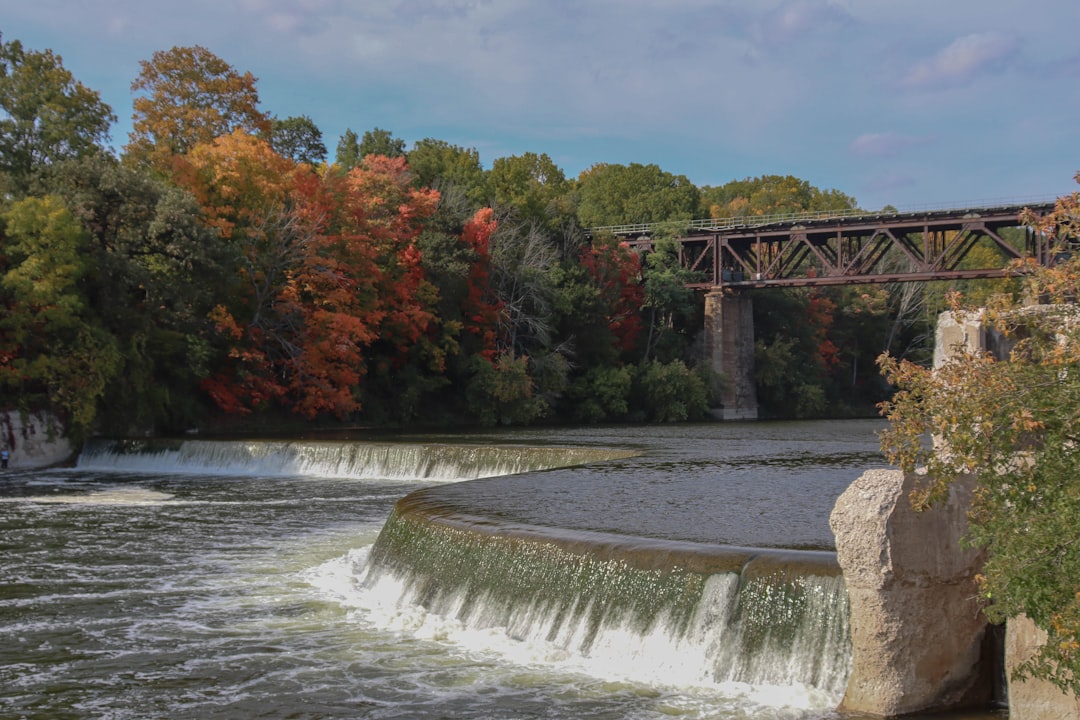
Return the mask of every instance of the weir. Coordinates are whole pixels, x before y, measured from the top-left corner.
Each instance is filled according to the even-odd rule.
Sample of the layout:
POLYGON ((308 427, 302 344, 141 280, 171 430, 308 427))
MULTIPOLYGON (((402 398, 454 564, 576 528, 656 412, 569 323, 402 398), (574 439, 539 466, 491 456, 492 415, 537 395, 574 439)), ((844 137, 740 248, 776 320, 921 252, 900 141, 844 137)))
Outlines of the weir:
POLYGON ((502 632, 519 641, 548 643, 557 651, 599 661, 604 666, 630 668, 648 678, 709 685, 735 681, 757 685, 804 685, 836 701, 843 693, 852 667, 846 589, 833 553, 729 547, 557 529, 511 523, 466 513, 440 501, 437 487, 413 493, 398 502, 372 550, 364 582, 368 587, 384 583, 396 586, 400 604, 423 606, 427 611, 455 619, 472 629, 502 632))
MULTIPOLYGON (((836 707, 851 675, 852 654, 847 591, 834 552, 715 545, 541 526, 483 514, 485 508, 468 506, 444 484, 413 491, 396 503, 366 561, 354 567, 357 583, 406 612, 417 607, 471 630, 546 649, 544 657, 561 664, 569 658, 602 674, 611 670, 628 679, 679 686, 715 687, 734 682, 756 687, 801 688, 815 707, 836 707)), ((156 439, 100 440, 88 442, 78 460, 78 469, 89 471, 267 476, 316 476, 363 480, 396 479, 448 482, 576 466, 638 455, 637 451, 595 447, 383 442, 156 439)))
POLYGON ((306 475, 320 477, 432 481, 456 481, 508 475, 572 466, 632 456, 633 451, 604 448, 457 444, 335 441, 197 440, 156 439, 92 440, 85 445, 77 461, 78 469, 117 472, 144 472, 278 476, 306 475))

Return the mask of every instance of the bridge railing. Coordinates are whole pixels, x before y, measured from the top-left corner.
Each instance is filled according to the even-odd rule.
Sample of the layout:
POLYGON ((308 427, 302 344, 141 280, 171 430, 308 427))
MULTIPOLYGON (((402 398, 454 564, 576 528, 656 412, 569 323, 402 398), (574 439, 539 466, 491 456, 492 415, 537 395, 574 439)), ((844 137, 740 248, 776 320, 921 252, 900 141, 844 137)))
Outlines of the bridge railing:
POLYGON ((1030 197, 1017 199, 988 201, 983 203, 974 203, 963 206, 950 205, 926 206, 901 210, 879 211, 869 211, 862 209, 829 210, 779 214, 738 216, 652 223, 642 223, 593 227, 586 230, 592 234, 606 232, 615 235, 649 235, 656 227, 677 224, 689 231, 720 231, 738 228, 753 228, 776 224, 806 221, 859 218, 903 217, 918 214, 987 211, 1014 209, 1035 205, 1053 205, 1055 197, 1030 197))

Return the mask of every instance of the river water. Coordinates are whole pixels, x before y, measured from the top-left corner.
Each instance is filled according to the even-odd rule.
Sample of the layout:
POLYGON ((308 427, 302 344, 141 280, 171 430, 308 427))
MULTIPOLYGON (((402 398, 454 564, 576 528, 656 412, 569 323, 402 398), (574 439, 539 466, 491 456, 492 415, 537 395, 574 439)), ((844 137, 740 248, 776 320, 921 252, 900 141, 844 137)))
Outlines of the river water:
POLYGON ((484 479, 476 472, 379 473, 393 478, 277 462, 273 453, 247 463, 214 459, 193 462, 168 453, 149 462, 113 457, 84 458, 76 468, 31 472, 14 468, 0 476, 0 718, 358 718, 627 719, 668 718, 828 718, 840 697, 809 686, 682 680, 678 675, 639 673, 616 658, 599 661, 491 628, 476 629, 416 605, 404 605, 383 586, 363 583, 370 551, 396 501, 416 489, 441 487, 449 500, 492 518, 559 528, 699 542, 823 549, 832 545, 826 518, 836 496, 867 467, 880 466, 874 421, 722 424, 506 432, 398 438, 411 444, 608 448, 627 450, 608 462, 484 479))

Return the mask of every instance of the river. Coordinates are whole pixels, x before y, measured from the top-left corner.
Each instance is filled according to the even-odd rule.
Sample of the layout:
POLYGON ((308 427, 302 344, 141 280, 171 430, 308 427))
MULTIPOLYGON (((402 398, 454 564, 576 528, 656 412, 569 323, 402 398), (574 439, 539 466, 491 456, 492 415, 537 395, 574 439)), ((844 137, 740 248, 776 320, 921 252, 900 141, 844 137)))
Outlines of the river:
POLYGON ((431 446, 618 449, 610 461, 485 478, 473 469, 398 473, 389 465, 374 476, 334 467, 284 463, 274 441, 251 441, 246 462, 208 455, 204 445, 197 461, 177 453, 85 456, 76 468, 5 472, 0 484, 0 718, 157 718, 489 718, 493 719, 832 718, 838 694, 808 685, 702 681, 677 669, 637 671, 628 656, 587 657, 497 628, 477 628, 402 599, 383 583, 364 583, 370 551, 398 499, 416 490, 439 487, 447 500, 491 519, 560 529, 702 543, 826 549, 832 546, 826 518, 836 496, 867 467, 880 466, 874 421, 719 423, 621 428, 535 429, 377 439, 416 448, 431 446))

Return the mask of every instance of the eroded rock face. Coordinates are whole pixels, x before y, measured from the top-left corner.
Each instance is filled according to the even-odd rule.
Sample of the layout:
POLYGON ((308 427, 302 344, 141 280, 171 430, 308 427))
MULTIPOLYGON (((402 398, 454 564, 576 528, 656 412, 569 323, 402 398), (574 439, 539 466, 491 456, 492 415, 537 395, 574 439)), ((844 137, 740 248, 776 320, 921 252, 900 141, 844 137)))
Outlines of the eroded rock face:
POLYGON ((62 463, 71 459, 75 449, 68 439, 62 436, 63 429, 56 420, 44 414, 32 414, 25 416, 17 410, 0 410, 0 447, 5 447, 10 451, 9 469, 28 469, 45 467, 62 463))
MULTIPOLYGON (((1009 682, 1009 720, 1074 720, 1080 717, 1080 698, 1069 695, 1050 683, 1042 680, 1029 680, 1022 682, 1009 682)), ((1006 670, 1010 679, 1014 669, 1030 657, 1046 641, 1047 635, 1025 616, 1009 618, 1006 631, 1005 650, 1006 670)))
POLYGON ((981 553, 960 546, 965 529, 972 482, 957 482, 947 503, 923 512, 914 512, 908 498, 919 477, 896 470, 868 470, 838 498, 830 519, 849 596, 854 667, 840 709, 885 716, 989 703, 993 689, 992 674, 980 659, 987 622, 981 611, 974 578, 981 564, 981 553))

